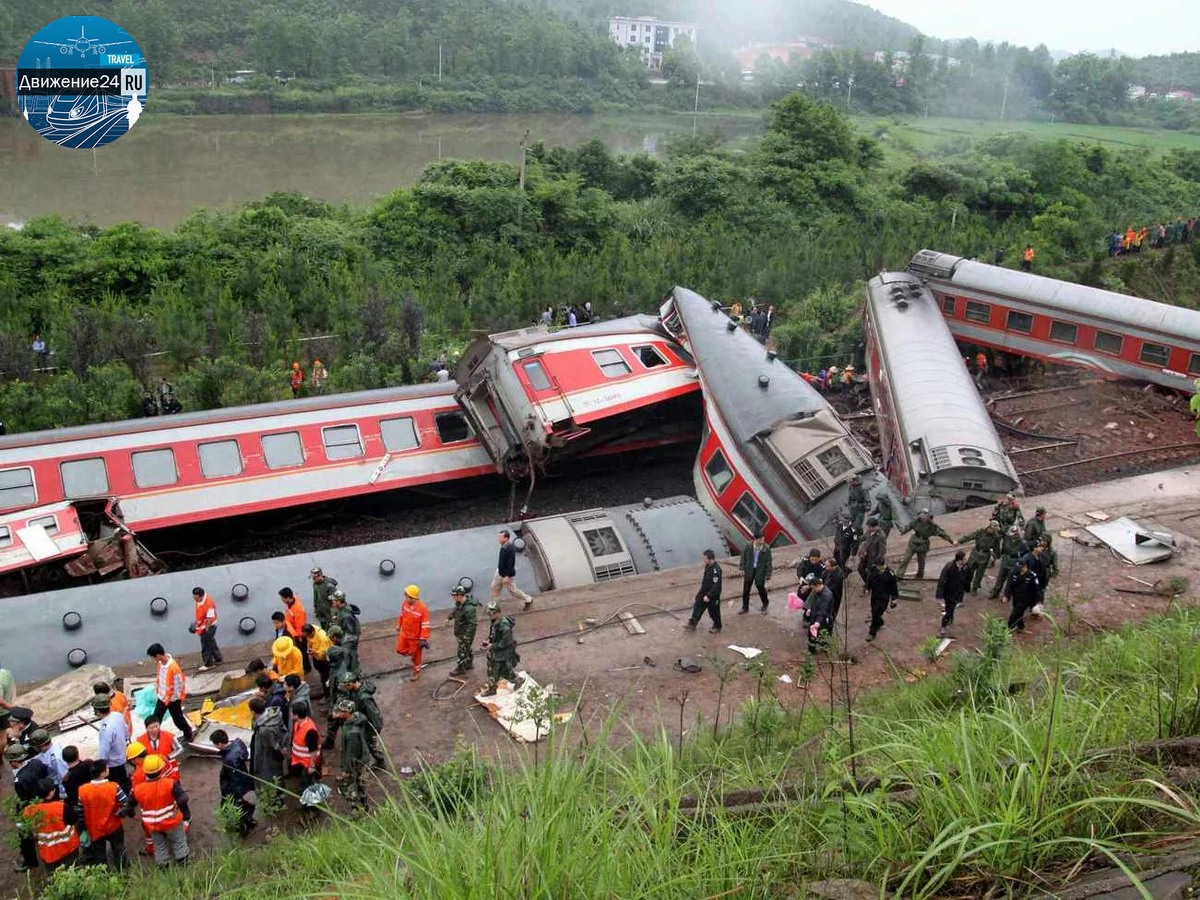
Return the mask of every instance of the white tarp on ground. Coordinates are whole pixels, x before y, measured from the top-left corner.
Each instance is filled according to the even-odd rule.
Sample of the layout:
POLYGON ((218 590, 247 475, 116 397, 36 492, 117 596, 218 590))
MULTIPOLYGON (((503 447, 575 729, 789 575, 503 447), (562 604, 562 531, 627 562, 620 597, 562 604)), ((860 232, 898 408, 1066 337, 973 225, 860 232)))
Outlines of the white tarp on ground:
POLYGON ((1116 519, 1087 526, 1086 530, 1109 547, 1122 558, 1135 565, 1142 565, 1169 559, 1173 553, 1173 538, 1169 533, 1153 531, 1127 517, 1122 516, 1116 519))
MULTIPOLYGON (((524 671, 520 671, 517 678, 524 679, 519 689, 503 678, 498 682, 496 694, 492 696, 475 695, 475 700, 489 711, 490 715, 518 741, 528 743, 539 741, 547 737, 550 726, 543 720, 539 726, 531 716, 530 712, 544 702, 538 698, 541 691, 551 698, 554 694, 553 685, 541 686, 524 671)), ((555 713, 552 722, 560 724, 570 720, 572 713, 555 713)))

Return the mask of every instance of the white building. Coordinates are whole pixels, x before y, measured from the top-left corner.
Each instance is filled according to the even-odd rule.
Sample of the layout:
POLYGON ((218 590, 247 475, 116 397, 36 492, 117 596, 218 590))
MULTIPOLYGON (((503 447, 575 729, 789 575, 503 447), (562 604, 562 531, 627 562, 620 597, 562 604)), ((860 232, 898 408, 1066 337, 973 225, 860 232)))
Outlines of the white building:
POLYGON ((637 48, 648 68, 656 71, 661 69, 663 53, 674 45, 678 38, 687 37, 695 48, 697 41, 697 26, 693 23, 660 20, 654 17, 613 16, 609 23, 610 38, 619 45, 626 48, 637 48))

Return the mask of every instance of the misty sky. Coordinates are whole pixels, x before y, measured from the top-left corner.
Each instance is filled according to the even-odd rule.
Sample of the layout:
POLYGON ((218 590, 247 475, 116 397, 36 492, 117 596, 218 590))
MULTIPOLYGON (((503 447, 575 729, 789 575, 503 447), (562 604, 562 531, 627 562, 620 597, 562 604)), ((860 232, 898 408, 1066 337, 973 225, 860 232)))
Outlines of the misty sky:
POLYGON ((1003 41, 1032 47, 1044 42, 1051 51, 1098 51, 1114 48, 1138 56, 1152 54, 1200 50, 1200 3, 1171 0, 1149 4, 1131 4, 1109 0, 919 0, 865 0, 867 5, 907 22, 934 37, 951 39, 971 36, 982 40, 1003 41))

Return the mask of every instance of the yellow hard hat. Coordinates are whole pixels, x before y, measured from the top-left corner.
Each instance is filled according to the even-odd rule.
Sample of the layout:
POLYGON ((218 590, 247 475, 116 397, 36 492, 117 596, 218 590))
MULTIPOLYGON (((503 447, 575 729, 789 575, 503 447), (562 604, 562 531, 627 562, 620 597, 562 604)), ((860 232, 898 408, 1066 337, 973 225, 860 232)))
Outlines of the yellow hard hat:
POLYGON ((165 767, 165 763, 161 756, 154 755, 147 756, 143 765, 143 770, 147 776, 152 776, 160 773, 165 767))
POLYGON ((146 750, 145 746, 141 742, 134 741, 128 745, 126 753, 127 762, 130 762, 145 754, 146 750))
POLYGON ((294 644, 291 638, 286 636, 281 636, 274 641, 272 645, 272 651, 275 656, 283 656, 289 653, 293 648, 294 644))
POLYGON ((406 587, 404 592, 407 597, 415 600, 420 598, 420 590, 418 586, 414 584, 411 584, 406 587))

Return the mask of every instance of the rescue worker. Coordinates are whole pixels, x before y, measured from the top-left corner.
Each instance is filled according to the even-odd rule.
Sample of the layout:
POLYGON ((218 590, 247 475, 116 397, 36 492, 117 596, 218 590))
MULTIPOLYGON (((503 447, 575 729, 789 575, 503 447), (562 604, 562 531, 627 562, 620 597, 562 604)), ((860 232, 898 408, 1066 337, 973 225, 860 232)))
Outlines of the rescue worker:
POLYGON ((473 668, 473 645, 477 630, 477 611, 478 605, 472 596, 468 594, 465 588, 460 584, 450 589, 454 605, 447 619, 453 624, 453 633, 457 643, 457 658, 456 667, 450 673, 451 677, 461 676, 473 668))
MULTIPOLYGON (((67 771, 62 781, 66 804, 68 821, 73 823, 75 808, 78 802, 78 792, 80 787, 92 779, 92 760, 81 759, 78 747, 73 745, 63 747, 62 758, 67 767, 67 771)), ((107 765, 105 765, 105 777, 107 777, 107 765)))
POLYGON ((1023 557, 1018 560, 1005 584, 1004 599, 1013 605, 1008 621, 1008 629, 1020 632, 1025 630, 1025 614, 1034 606, 1041 601, 1041 589, 1036 576, 1031 572, 1027 559, 1023 557))
POLYGON ((282 611, 274 611, 271 616, 273 635, 273 639, 287 636, 287 627, 285 615, 282 611))
POLYGON ((1024 516, 1015 497, 1012 493, 1008 493, 1003 499, 998 502, 991 517, 999 522, 1002 532, 1006 533, 1011 526, 1016 525, 1022 529, 1024 525, 1024 516))
POLYGON ((1052 546, 1052 537, 1048 532, 1041 537, 1040 542, 1043 548, 1041 556, 1045 570, 1045 579, 1042 585, 1043 591, 1048 588, 1052 581, 1059 574, 1057 553, 1052 546))
POLYGON ((870 573, 876 565, 886 560, 886 537, 881 530, 877 519, 872 518, 867 520, 867 533, 859 551, 859 563, 857 570, 863 582, 865 592, 870 573))
MULTIPOLYGON (((143 767, 148 754, 145 747, 138 742, 130 743, 127 753, 127 769, 131 786, 131 790, 126 792, 127 798, 131 795, 132 788, 144 783, 147 779, 143 767)), ((149 857, 154 855, 155 850, 153 840, 149 831, 143 823, 142 828, 143 843, 142 854, 149 857)))
POLYGON ((898 602, 899 592, 897 575, 884 561, 873 566, 869 574, 868 587, 870 598, 871 617, 867 642, 874 641, 879 631, 883 626, 885 613, 889 608, 895 608, 898 602))
POLYGON ((297 702, 291 706, 292 725, 289 764, 289 775, 300 779, 301 792, 313 784, 321 780, 321 767, 322 763, 321 740, 315 721, 311 717, 311 712, 307 703, 297 702))
POLYGON ((127 696, 121 691, 116 690, 106 682, 97 682, 93 684, 94 694, 103 694, 109 697, 112 711, 121 713, 125 720, 129 734, 133 735, 132 716, 132 710, 127 696))
POLYGON ((308 647, 313 668, 317 671, 322 689, 323 695, 328 696, 329 690, 329 684, 330 664, 328 658, 328 651, 332 643, 326 631, 319 625, 309 622, 304 625, 303 631, 308 647))
POLYGON ((346 673, 341 677, 340 690, 344 698, 354 703, 356 712, 360 713, 365 717, 367 725, 366 738, 368 751, 373 760, 373 765, 379 768, 387 768, 387 758, 381 742, 381 736, 383 725, 383 717, 375 699, 376 687, 375 682, 361 680, 361 676, 354 673, 346 673))
POLYGON ((361 632, 361 627, 357 616, 348 602, 344 592, 336 589, 331 595, 331 600, 333 607, 334 623, 339 626, 345 635, 358 637, 361 632))
POLYGON ((960 538, 956 543, 963 544, 974 541, 967 565, 970 578, 970 594, 977 594, 985 573, 992 563, 999 555, 1002 541, 1001 536, 1000 523, 993 519, 985 526, 960 538))
POLYGON ((829 588, 824 585, 823 576, 813 575, 805 602, 804 620, 807 626, 807 646, 809 654, 815 654, 827 643, 835 624, 833 612, 834 598, 829 588))
POLYGON ((822 577, 824 587, 829 590, 833 598, 833 604, 831 612, 831 617, 835 624, 842 604, 845 579, 848 574, 848 569, 837 562, 836 558, 831 558, 826 561, 825 571, 822 577))
POLYGON ((516 572, 515 568, 516 554, 516 548, 508 530, 501 530, 496 537, 500 547, 498 558, 497 571, 493 579, 491 587, 491 600, 498 602, 502 589, 507 589, 510 595, 523 602, 525 609, 533 604, 533 598, 520 589, 515 582, 516 572))
POLYGON ((517 681, 516 667, 520 660, 513 632, 515 622, 511 617, 503 615, 498 603, 492 600, 487 607, 490 621, 489 636, 482 646, 487 652, 488 672, 488 685, 482 696, 492 696, 496 693, 499 679, 506 679, 514 688, 518 686, 517 681))
POLYGON ((121 815, 131 817, 135 807, 141 806, 141 822, 153 841, 155 862, 161 868, 167 867, 172 859, 179 864, 185 864, 190 856, 187 834, 191 816, 187 795, 180 783, 165 776, 165 762, 157 755, 147 755, 142 766, 145 781, 133 787, 131 796, 122 808, 121 815))
MULTIPOLYGON (((695 597, 691 616, 684 626, 685 630, 694 631, 703 613, 707 610, 712 622, 710 633, 720 633, 722 627, 720 603, 722 584, 722 569, 715 559, 715 553, 710 549, 703 552, 703 566, 702 583, 695 597)), ((489 605, 489 613, 495 604, 489 605)))
POLYGON ((850 518, 844 515, 839 515, 837 529, 834 538, 834 557, 841 566, 848 566, 850 560, 854 558, 857 553, 861 537, 850 518))
POLYGON ((320 567, 311 568, 310 576, 313 586, 313 602, 314 614, 321 628, 327 630, 333 621, 332 596, 337 588, 337 580, 326 576, 320 567))
POLYGON ((848 491, 848 503, 850 515, 855 529, 861 531, 864 517, 868 508, 868 497, 862 486, 861 476, 855 475, 850 479, 848 491))
POLYGON ((874 505, 869 515, 877 519, 885 538, 889 537, 895 525, 896 512, 890 491, 884 490, 879 492, 874 505))
POLYGON ((130 737, 124 718, 121 714, 111 710, 111 701, 107 695, 93 695, 92 708, 96 715, 101 718, 98 728, 99 735, 98 758, 107 765, 110 779, 117 783, 127 792, 132 789, 126 768, 127 750, 130 743, 130 737))
MULTIPOLYGON (((46 792, 40 789, 41 783, 50 779, 49 771, 44 764, 28 755, 24 744, 16 741, 6 746, 3 756, 13 773, 15 793, 17 805, 13 813, 19 813, 30 806, 39 802, 46 792)), ((15 871, 21 873, 38 866, 37 842, 31 830, 18 828, 20 858, 15 866, 15 871)))
POLYGON ((908 563, 915 554, 917 561, 916 579, 924 579, 925 562, 930 546, 930 538, 937 535, 950 544, 955 543, 949 534, 933 521, 933 517, 928 509, 922 509, 915 521, 899 529, 901 534, 912 532, 904 553, 896 570, 902 578, 908 563))
POLYGON ((43 763, 49 772, 49 776, 59 789, 60 796, 65 796, 64 779, 68 771, 67 765, 58 752, 53 746, 49 732, 44 729, 38 729, 30 735, 30 743, 27 749, 27 753, 31 753, 34 759, 43 763))
POLYGON ((1035 252, 1032 245, 1027 244, 1022 254, 1021 270, 1027 272, 1031 272, 1035 257, 1035 252))
POLYGON ((9 710, 11 722, 8 735, 9 739, 19 742, 24 749, 28 750, 29 746, 30 735, 40 727, 33 719, 32 710, 26 707, 18 706, 12 706, 9 710))
POLYGON ((415 682, 420 680, 423 650, 428 648, 431 627, 428 609, 420 598, 420 589, 416 584, 410 584, 405 588, 403 601, 396 627, 397 633, 396 654, 412 658, 412 674, 409 680, 415 682))
POLYGON ((288 377, 288 381, 294 398, 298 397, 304 381, 304 374, 299 362, 293 362, 288 377))
POLYGON ((967 565, 965 551, 956 551, 954 558, 944 566, 940 573, 934 598, 943 600, 943 614, 938 636, 946 637, 948 626, 953 625, 955 609, 962 600, 971 575, 967 565))
POLYGON ((182 749, 178 747, 175 736, 161 728, 161 720, 154 715, 144 718, 145 731, 136 738, 136 742, 142 746, 147 754, 158 755, 164 762, 164 776, 177 781, 181 779, 181 772, 177 757, 182 749))
POLYGON ((336 703, 332 712, 333 718, 341 723, 341 751, 339 763, 338 790, 352 809, 366 810, 367 795, 364 783, 364 776, 370 756, 367 744, 367 721, 365 716, 356 710, 354 702, 343 698, 336 703))
POLYGON ((21 811, 26 828, 33 830, 38 857, 47 870, 51 871, 61 865, 69 865, 74 862, 79 846, 79 835, 74 827, 65 823, 65 805, 59 794, 59 789, 52 779, 44 778, 38 783, 39 801, 28 805, 21 811))
POLYGON ((300 675, 290 674, 283 679, 284 687, 284 695, 289 709, 294 702, 302 701, 308 704, 312 709, 311 690, 309 685, 300 675))
POLYGON ((262 697, 252 697, 248 702, 249 709, 253 716, 250 756, 250 771, 254 779, 265 782, 278 783, 282 780, 284 772, 284 753, 288 740, 288 733, 282 712, 278 707, 268 706, 262 697))
POLYGON ((1005 588, 1006 584, 1018 558, 1024 554, 1025 546, 1018 526, 1014 524, 1009 527, 1002 541, 999 559, 999 568, 992 591, 989 595, 990 599, 997 599, 1005 588))
POLYGON ((181 667, 165 650, 162 644, 156 643, 148 646, 147 655, 156 661, 157 667, 155 686, 157 702, 154 714, 160 721, 164 712, 169 712, 175 726, 183 733, 185 742, 190 743, 194 738, 194 731, 184 714, 182 707, 186 697, 186 681, 181 667))
POLYGON ((118 870, 123 870, 126 864, 124 827, 119 815, 121 806, 127 802, 128 796, 122 787, 108 778, 108 769, 102 759, 86 763, 91 779, 79 787, 77 805, 77 818, 82 821, 90 840, 90 846, 86 855, 89 862, 101 865, 107 864, 118 870))
POLYGON ((290 637, 285 636, 276 638, 272 644, 272 665, 268 676, 275 680, 282 680, 292 673, 300 677, 304 674, 302 653, 290 637))
POLYGON ((1022 558, 1026 561, 1031 572, 1036 576, 1039 586, 1044 587, 1046 583, 1046 571, 1045 560, 1043 556, 1044 548, 1040 543, 1028 549, 1028 551, 1022 558))
POLYGON ((216 640, 216 632, 218 621, 218 616, 215 601, 202 587, 196 586, 192 592, 195 603, 195 621, 189 630, 200 637, 202 664, 197 671, 203 672, 207 671, 224 661, 216 640))
POLYGON ((212 732, 210 740, 220 753, 222 765, 219 776, 219 789, 222 800, 230 799, 238 811, 238 833, 245 838, 257 824, 254 818, 255 806, 246 800, 246 795, 255 787, 249 771, 249 750, 240 738, 236 738, 231 741, 226 731, 219 729, 212 732))
POLYGON ((797 580, 803 584, 806 580, 807 576, 812 575, 823 575, 824 571, 824 567, 819 549, 814 547, 809 550, 805 558, 798 563, 796 569, 797 580))
POLYGON ((1032 547, 1039 543, 1042 537, 1047 534, 1047 527, 1045 522, 1046 514, 1046 509, 1043 507, 1037 507, 1034 517, 1028 520, 1025 525, 1023 537, 1027 544, 1032 547))
POLYGON ((307 620, 306 612, 301 602, 295 596, 290 587, 283 587, 278 593, 285 606, 284 613, 286 636, 290 637, 294 645, 300 652, 302 660, 302 674, 308 674, 312 669, 303 632, 303 627, 307 620))
POLYGON ((743 575, 742 607, 739 614, 749 613, 750 592, 752 585, 756 588, 761 604, 761 615, 768 614, 769 598, 765 583, 771 578, 773 569, 771 548, 766 545, 762 531, 755 531, 752 542, 743 547, 739 567, 743 575))

